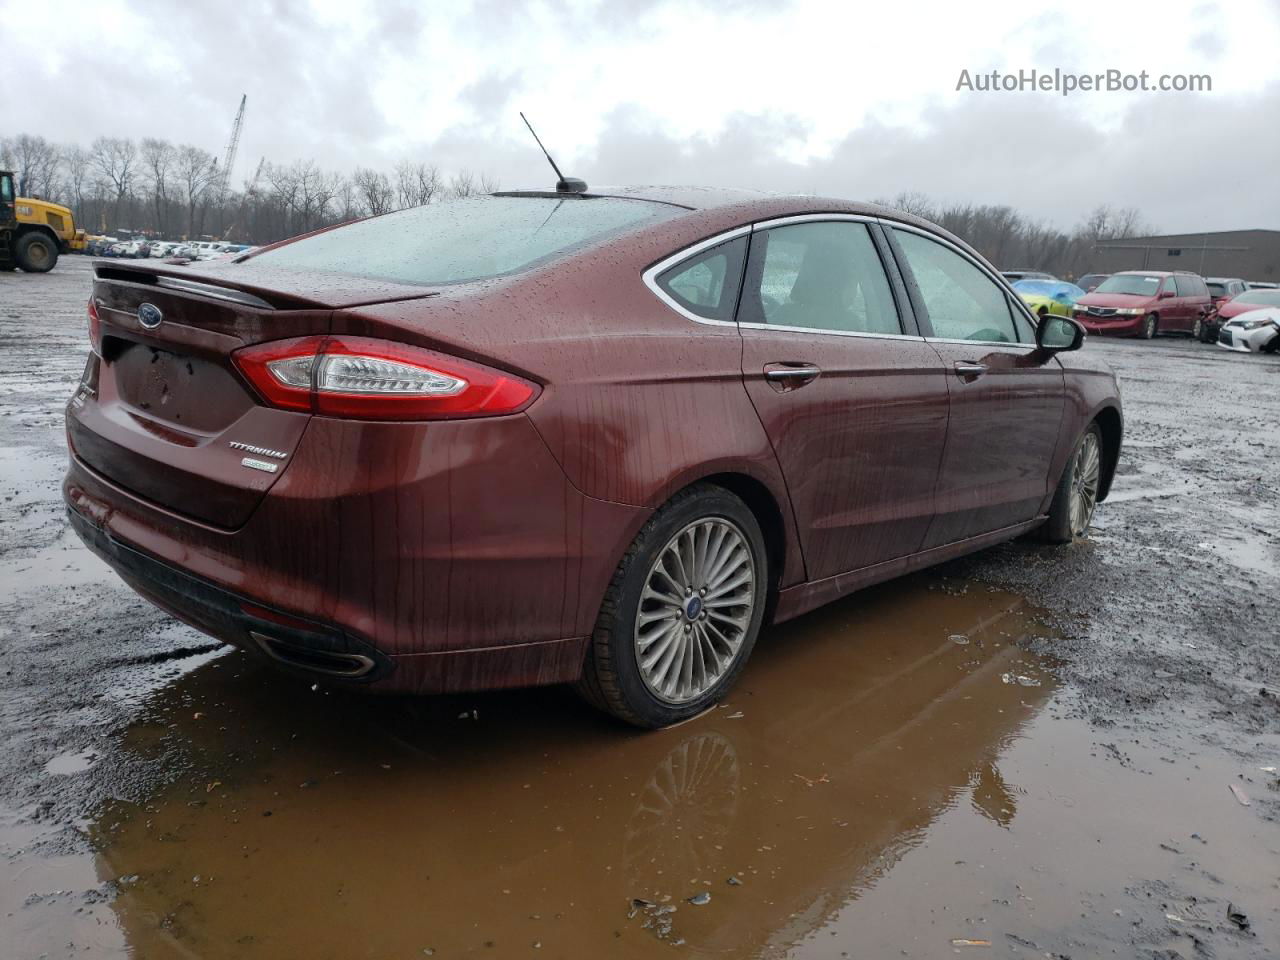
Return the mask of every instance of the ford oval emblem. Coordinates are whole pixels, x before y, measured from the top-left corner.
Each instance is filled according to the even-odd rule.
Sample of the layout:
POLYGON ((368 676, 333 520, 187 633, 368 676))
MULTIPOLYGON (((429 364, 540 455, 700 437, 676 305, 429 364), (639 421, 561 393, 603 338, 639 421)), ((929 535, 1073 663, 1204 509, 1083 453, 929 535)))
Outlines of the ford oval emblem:
POLYGON ((138 319, 141 325, 147 329, 155 329, 160 325, 163 319, 163 315, 160 309, 154 305, 148 302, 144 302, 139 307, 137 313, 138 319))

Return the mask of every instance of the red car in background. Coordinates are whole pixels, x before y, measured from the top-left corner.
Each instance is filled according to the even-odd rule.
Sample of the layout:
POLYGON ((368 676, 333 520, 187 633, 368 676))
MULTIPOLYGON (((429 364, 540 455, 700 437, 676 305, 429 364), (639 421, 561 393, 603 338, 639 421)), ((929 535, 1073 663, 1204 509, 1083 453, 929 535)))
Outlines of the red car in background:
POLYGON ((1212 305, 1208 289, 1203 278, 1190 273, 1142 270, 1121 272, 1112 275, 1074 303, 1074 316, 1088 331, 1104 335, 1135 336, 1150 339, 1163 332, 1178 332, 1199 336, 1212 305))
POLYGON ((71 464, 62 489, 74 530, 139 593, 186 622, 307 678, 357 687, 425 693, 569 682, 600 707, 635 725, 654 728, 692 717, 723 697, 747 659, 765 618, 780 622, 862 587, 1035 530, 1050 543, 1084 534, 1115 473, 1123 431, 1116 377, 1099 357, 1075 352, 1085 334, 1070 318, 1034 318, 998 273, 967 245, 931 223, 873 205, 675 187, 591 192, 567 183, 565 192, 506 193, 424 206, 315 233, 244 257, 198 265, 98 262, 88 311, 92 354, 66 412, 71 464))
POLYGON ((1271 307, 1280 307, 1280 289, 1257 288, 1247 290, 1220 304, 1206 317, 1198 338, 1203 342, 1212 343, 1216 342, 1222 326, 1225 322, 1249 311, 1271 307))
POLYGON ((1248 287, 1244 279, 1232 278, 1209 277, 1204 279, 1215 307, 1246 291, 1248 287))

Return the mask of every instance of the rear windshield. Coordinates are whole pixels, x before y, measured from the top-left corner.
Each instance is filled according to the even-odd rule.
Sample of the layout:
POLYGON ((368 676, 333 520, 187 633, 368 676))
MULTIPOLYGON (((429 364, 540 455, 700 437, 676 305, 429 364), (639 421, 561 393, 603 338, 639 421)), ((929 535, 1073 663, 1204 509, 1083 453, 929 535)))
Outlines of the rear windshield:
POLYGON ((615 198, 482 196, 427 205, 350 224, 257 255, 249 262, 411 284, 440 285, 490 278, 527 269, 548 258, 678 214, 680 209, 647 201, 615 198))
POLYGON ((1110 276, 1093 291, 1100 294, 1127 294, 1143 296, 1154 296, 1160 287, 1161 275, 1124 274, 1110 276))

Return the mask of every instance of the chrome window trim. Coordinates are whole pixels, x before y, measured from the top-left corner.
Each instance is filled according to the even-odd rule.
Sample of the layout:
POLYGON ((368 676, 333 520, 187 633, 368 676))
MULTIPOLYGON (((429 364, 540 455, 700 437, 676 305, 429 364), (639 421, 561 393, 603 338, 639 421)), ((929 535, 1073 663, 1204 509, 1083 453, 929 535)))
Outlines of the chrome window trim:
POLYGON ((832 213, 814 213, 783 216, 757 222, 752 225, 753 232, 757 230, 770 229, 774 227, 809 222, 836 221, 845 221, 869 223, 876 223, 878 218, 868 215, 830 212, 832 213))
POLYGON ((658 299, 680 315, 699 324, 735 327, 739 325, 735 322, 703 317, 687 309, 663 290, 657 281, 657 277, 671 268, 711 248, 748 234, 752 231, 752 224, 747 224, 710 237, 682 249, 657 262, 642 273, 642 281, 658 299))
POLYGON ((930 342, 937 343, 1015 348, 1021 348, 1027 352, 1033 352, 1037 349, 1036 345, 1022 342, 973 340, 969 339, 928 337, 924 339, 930 342))
MULTIPOLYGON (((1007 302, 1012 296, 1012 302, 1021 306, 1025 316, 1031 320, 1033 331, 1038 327, 1038 321, 1031 317, 1030 312, 1010 283, 1003 275, 989 267, 977 259, 972 254, 948 239, 930 231, 912 225, 881 217, 879 221, 884 229, 899 229, 917 234, 947 247, 969 262, 995 282, 998 288, 1005 292, 1007 302)), ((1003 341, 981 341, 932 337, 924 337, 928 342, 1035 347, 1035 344, 1024 344, 1020 341, 1011 342, 1003 341)), ((1016 333, 1017 327, 1015 322, 1014 327, 1016 333)))
POLYGON ((876 339, 922 341, 926 339, 918 335, 902 333, 896 334, 856 331, 848 331, 832 329, 805 327, 772 324, 748 323, 738 323, 739 328, 758 330, 833 336, 850 337, 876 339))
POLYGON ((686 309, 667 294, 657 283, 658 275, 686 260, 694 257, 708 249, 743 235, 780 226, 810 222, 837 221, 860 222, 866 224, 878 222, 876 217, 864 215, 837 213, 813 213, 778 217, 751 223, 713 236, 672 254, 647 269, 642 275, 643 281, 658 298, 677 313, 697 323, 716 326, 733 326, 741 329, 876 339, 922 341, 924 337, 903 332, 895 334, 816 328, 717 320, 701 317, 686 309))

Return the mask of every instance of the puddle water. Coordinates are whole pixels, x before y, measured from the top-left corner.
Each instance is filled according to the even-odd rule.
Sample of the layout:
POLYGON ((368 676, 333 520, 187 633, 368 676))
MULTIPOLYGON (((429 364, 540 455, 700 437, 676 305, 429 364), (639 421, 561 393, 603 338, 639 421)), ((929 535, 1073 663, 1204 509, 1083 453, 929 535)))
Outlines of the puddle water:
POLYGON ((8 960, 61 956, 126 957, 127 945, 108 898, 99 883, 92 857, 53 851, 33 852, 33 847, 56 842, 56 832, 32 824, 29 818, 0 806, 0 956, 8 960))
MULTIPOLYGON (((767 633, 729 703, 673 730, 645 734, 620 728, 559 689, 414 701, 346 697, 310 691, 237 655, 205 663, 146 702, 119 747, 127 767, 187 757, 189 773, 142 804, 115 803, 91 829, 97 879, 119 888, 110 908, 131 956, 151 958, 562 957, 815 957, 953 956, 953 939, 991 940, 997 948, 1049 941, 1096 908, 1098 929, 1123 939, 1131 903, 1111 903, 1139 878, 1187 869, 1160 841, 1192 852, 1223 875, 1270 878, 1276 840, 1252 835, 1258 821, 1227 792, 1228 770, 1162 761, 1055 715, 1053 673, 1015 642, 1047 633, 1019 597, 975 587, 956 595, 915 577, 850 599, 767 633), (1194 825, 1165 800, 1180 795, 1203 807, 1194 825)), ((29 934, 50 916, 30 906, 5 919, 29 934)))
POLYGON ((806 931, 796 914, 811 914, 814 923, 885 874, 943 812, 970 795, 984 820, 1010 820, 1018 800, 993 771, 1001 753, 1054 688, 1050 673, 1012 643, 1034 629, 1019 598, 974 590, 961 597, 923 589, 917 582, 869 594, 771 632, 727 705, 671 731, 642 735, 603 721, 562 690, 414 702, 343 698, 302 690, 238 658, 196 671, 167 689, 127 738, 128 749, 159 755, 176 738, 191 741, 200 774, 141 808, 123 806, 103 818, 96 833, 101 877, 138 876, 115 902, 120 924, 140 956, 180 949, 198 957, 471 955, 649 956, 666 941, 699 955, 749 956, 788 930, 793 939, 806 931))

